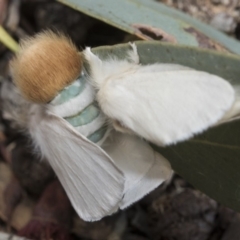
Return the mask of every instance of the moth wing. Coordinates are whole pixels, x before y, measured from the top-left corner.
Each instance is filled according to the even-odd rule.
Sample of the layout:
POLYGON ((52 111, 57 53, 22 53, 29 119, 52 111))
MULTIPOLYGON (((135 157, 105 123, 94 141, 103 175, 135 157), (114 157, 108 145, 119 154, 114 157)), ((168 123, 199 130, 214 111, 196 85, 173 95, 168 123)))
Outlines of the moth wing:
POLYGON ((125 194, 123 199, 120 204, 120 209, 124 209, 128 207, 135 202, 139 200, 161 185, 162 184, 170 179, 173 173, 173 171, 169 162, 163 156, 156 152, 154 152, 155 156, 154 162, 151 167, 141 179, 133 185, 130 185, 127 192, 125 194))
POLYGON ((42 152, 47 158, 50 164, 54 170, 65 190, 74 208, 81 218, 86 221, 93 221, 98 220, 117 211, 118 207, 123 195, 124 181, 125 181, 122 173, 115 165, 110 158, 100 147, 93 143, 83 136, 78 133, 72 126, 63 119, 51 114, 48 114, 42 118, 32 130, 32 134, 36 142, 40 147, 42 152))
MULTIPOLYGON (((147 66, 147 71, 152 73, 157 72, 157 73, 167 71, 165 72, 173 71, 190 70, 195 71, 195 70, 186 66, 181 65, 177 64, 173 64, 165 63, 159 64, 155 63, 157 64, 152 64, 147 66)), ((138 69, 138 73, 145 72, 146 72, 146 68, 145 66, 138 69)))
POLYGON ((231 108, 223 117, 217 124, 218 125, 223 123, 232 121, 240 119, 240 86, 238 85, 234 85, 236 86, 233 86, 235 93, 235 100, 231 108))
POLYGON ((172 170, 169 162, 163 157, 159 154, 154 151, 147 142, 134 135, 124 134, 116 131, 112 131, 111 135, 105 142, 102 147, 112 158, 114 162, 123 173, 126 179, 125 183, 124 192, 124 196, 120 204, 120 208, 123 209, 129 206, 140 199, 160 185, 165 181, 170 178, 172 174, 172 170))
POLYGON ((100 105, 104 113, 109 117, 115 120, 123 126, 150 141, 162 146, 171 144, 188 139, 194 135, 203 131, 209 127, 217 123, 232 106, 234 99, 234 91, 231 85, 226 81, 218 76, 203 72, 192 70, 157 71, 158 65, 154 65, 155 71, 151 65, 141 67, 132 74, 125 74, 107 79, 98 91, 97 98, 100 105))

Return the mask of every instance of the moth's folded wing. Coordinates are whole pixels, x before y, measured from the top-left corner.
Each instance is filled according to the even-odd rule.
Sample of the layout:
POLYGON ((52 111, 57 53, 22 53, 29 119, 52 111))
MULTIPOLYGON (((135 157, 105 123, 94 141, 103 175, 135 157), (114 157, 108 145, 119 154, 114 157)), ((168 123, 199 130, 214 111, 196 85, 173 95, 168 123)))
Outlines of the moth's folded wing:
POLYGON ((67 194, 74 208, 81 218, 86 221, 93 221, 98 220, 117 211, 120 202, 123 196, 124 186, 124 178, 122 173, 115 165, 107 154, 98 146, 81 135, 68 123, 64 120, 54 115, 46 115, 31 132, 36 142, 40 147, 42 152, 46 157, 57 175, 67 194))
POLYGON ((148 140, 162 146, 171 144, 188 139, 194 135, 203 131, 217 123, 231 107, 234 101, 235 95, 233 88, 227 81, 217 76, 208 73, 191 70, 167 71, 150 71, 152 66, 141 67, 141 71, 137 71, 133 74, 129 75, 116 76, 106 81, 99 90, 97 97, 100 106, 105 114, 111 118, 118 121, 122 125, 148 140))
POLYGON ((127 208, 129 206, 133 203, 139 200, 161 185, 163 183, 171 178, 173 171, 170 164, 163 156, 156 152, 155 153, 155 160, 153 164, 149 170, 138 182, 131 186, 130 185, 128 190, 125 194, 123 199, 120 204, 120 208, 123 209, 127 208))
POLYGON ((226 112, 226 113, 223 117, 217 124, 221 124, 227 122, 240 119, 240 86, 238 85, 234 85, 236 86, 233 86, 235 93, 235 99, 233 104, 230 110, 226 112))
POLYGON ((166 180, 169 179, 172 173, 172 170, 169 162, 160 155, 153 150, 148 143, 136 136, 121 133, 114 131, 112 131, 111 135, 105 142, 102 147, 111 157, 115 163, 118 167, 122 171, 124 175, 126 180, 124 190, 124 197, 120 204, 121 209, 125 208, 137 201, 152 191, 166 180))

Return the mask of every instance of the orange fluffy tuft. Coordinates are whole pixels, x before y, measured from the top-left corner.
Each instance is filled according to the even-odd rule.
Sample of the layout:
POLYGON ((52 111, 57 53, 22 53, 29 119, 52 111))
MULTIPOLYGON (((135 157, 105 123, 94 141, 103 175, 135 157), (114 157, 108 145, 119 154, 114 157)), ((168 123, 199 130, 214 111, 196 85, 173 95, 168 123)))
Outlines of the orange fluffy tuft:
POLYGON ((77 49, 71 41, 66 37, 62 35, 54 33, 50 31, 45 31, 37 35, 22 42, 20 51, 12 61, 11 64, 11 69, 15 83, 27 100, 38 103, 46 103, 52 100, 57 94, 61 90, 72 82, 80 75, 82 68, 82 60, 77 49))

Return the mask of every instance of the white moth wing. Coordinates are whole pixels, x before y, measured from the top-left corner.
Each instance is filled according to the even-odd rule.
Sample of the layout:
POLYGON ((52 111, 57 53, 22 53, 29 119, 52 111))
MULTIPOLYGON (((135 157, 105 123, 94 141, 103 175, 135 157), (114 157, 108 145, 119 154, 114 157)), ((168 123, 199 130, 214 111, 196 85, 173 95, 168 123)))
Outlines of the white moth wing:
MULTIPOLYGON (((167 72, 172 71, 186 70, 190 70, 195 71, 194 69, 181 65, 177 64, 172 64, 164 63, 160 64, 156 63, 147 66, 147 71, 153 73, 158 72, 156 73, 167 71, 167 72)), ((146 67, 141 67, 138 69, 138 73, 145 72, 146 72, 146 67)))
POLYGON ((217 124, 217 125, 227 122, 237 120, 240 118, 240 87, 238 84, 237 86, 233 86, 235 93, 235 99, 233 104, 231 108, 223 117, 217 124))
POLYGON ((97 97, 100 106, 105 114, 109 117, 119 122, 122 126, 132 130, 132 131, 150 141, 162 146, 171 144, 188 139, 194 135, 203 131, 209 127, 217 123, 232 106, 234 99, 234 91, 230 84, 220 77, 203 72, 192 70, 157 71, 158 66, 156 63, 154 71, 152 65, 140 67, 132 74, 124 74, 110 77, 102 83, 98 92, 97 97))
POLYGON ((169 162, 163 156, 156 152, 154 152, 155 154, 155 160, 153 164, 149 170, 138 182, 131 186, 129 186, 128 190, 125 194, 123 199, 120 204, 120 209, 124 209, 128 207, 135 202, 139 200, 161 185, 161 184, 170 179, 173 173, 173 171, 169 162))
POLYGON ((106 152, 113 160, 116 165, 123 173, 125 177, 125 181, 124 194, 128 190, 129 186, 134 184, 140 180, 152 166, 154 162, 154 154, 152 148, 144 141, 138 137, 133 135, 125 134, 118 132, 113 130, 107 140, 103 143, 102 147, 106 152))
POLYGON ((140 199, 160 185, 166 180, 170 178, 172 171, 170 164, 165 158, 156 152, 151 148, 147 142, 134 135, 125 134, 114 131, 112 131, 111 135, 105 142, 102 147, 112 158, 114 162, 123 173, 126 179, 125 183, 124 192, 124 196, 120 204, 120 208, 123 209, 129 206, 140 199))
POLYGON ((39 145, 42 152, 46 157, 57 175, 67 194, 74 208, 81 218, 86 221, 95 221, 100 219, 117 211, 118 207, 123 195, 124 183, 124 178, 122 173, 114 164, 111 159, 100 147, 93 143, 83 136, 78 133, 72 126, 63 119, 51 114, 46 114, 40 121, 36 120, 35 127, 31 127, 31 133, 37 144, 39 145))

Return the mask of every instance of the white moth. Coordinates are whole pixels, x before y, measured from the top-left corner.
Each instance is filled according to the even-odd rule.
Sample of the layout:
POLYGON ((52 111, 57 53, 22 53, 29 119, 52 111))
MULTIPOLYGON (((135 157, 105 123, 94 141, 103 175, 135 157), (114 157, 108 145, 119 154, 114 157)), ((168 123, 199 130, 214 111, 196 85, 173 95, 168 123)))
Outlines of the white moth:
POLYGON ((87 221, 93 221, 98 220, 105 216, 116 212, 119 208, 123 209, 137 201, 171 177, 172 171, 170 164, 165 158, 151 148, 147 142, 136 136, 117 132, 107 123, 106 117, 94 103, 95 97, 95 91, 92 85, 82 76, 71 85, 65 89, 52 101, 46 106, 33 105, 31 108, 29 122, 28 126, 30 133, 42 152, 48 159, 65 189, 75 209, 81 218, 87 221))
POLYGON ((144 66, 140 65, 136 46, 131 44, 132 49, 123 60, 112 58, 102 60, 87 47, 83 54, 90 67, 90 75, 85 73, 60 93, 48 104, 43 105, 33 104, 30 109, 28 127, 30 133, 36 144, 40 147, 42 154, 46 156, 56 173, 71 201, 73 206, 81 218, 87 221, 94 221, 116 212, 119 208, 123 209, 140 199, 170 177, 172 173, 170 165, 166 159, 152 149, 144 139, 161 146, 165 146, 186 140, 223 121, 229 121, 239 115, 239 100, 233 87, 225 80, 217 76, 202 72, 183 66, 172 64, 155 64, 144 66))

